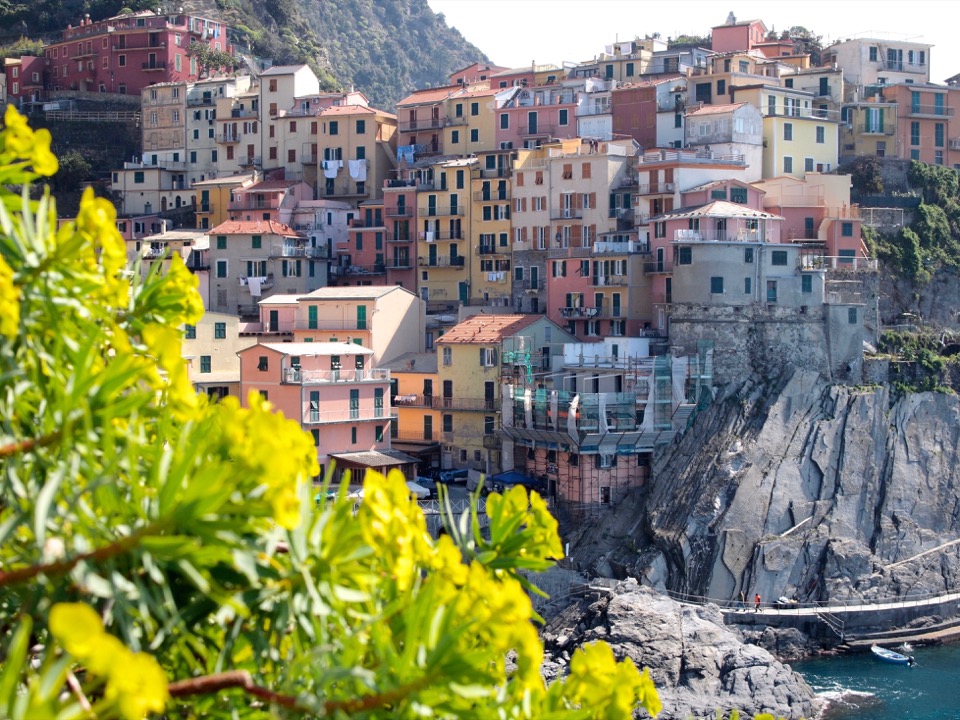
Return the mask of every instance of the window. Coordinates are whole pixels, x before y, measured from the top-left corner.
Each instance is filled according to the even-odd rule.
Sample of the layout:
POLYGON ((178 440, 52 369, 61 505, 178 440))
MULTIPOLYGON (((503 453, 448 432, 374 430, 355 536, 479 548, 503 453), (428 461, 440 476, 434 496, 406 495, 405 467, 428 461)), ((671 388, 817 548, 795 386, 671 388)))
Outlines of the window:
POLYGON ((723 294, 724 290, 724 280, 722 276, 713 276, 710 281, 711 285, 710 284, 711 289, 710 290, 711 294, 723 294))
POLYGON ((726 93, 725 80, 717 80, 717 95, 720 96, 724 95, 726 93))
POLYGON ((771 264, 774 266, 786 266, 787 264, 788 253, 784 250, 773 250, 771 253, 771 264))
POLYGON ((211 356, 207 355, 200 355, 200 373, 211 373, 211 356))
POLYGON ((935 123, 935 130, 934 143, 935 147, 944 147, 944 139, 945 135, 944 131, 945 127, 944 123, 935 123))
POLYGON ((479 142, 479 129, 470 129, 470 142, 474 143, 479 142))
POLYGON ((806 274, 801 275, 801 293, 812 293, 812 275, 806 274))
POLYGON ((118 58, 118 66, 122 67, 126 66, 126 56, 124 55, 119 55, 118 58))
POLYGON ((196 339, 196 326, 194 325, 186 324, 184 330, 185 328, 185 339, 196 339))
POLYGON ((825 144, 825 127, 821 126, 816 126, 816 143, 821 144, 825 144))
POLYGON ((214 335, 215 339, 226 339, 226 322, 216 322, 214 329, 215 330, 214 335))
POLYGON ((349 406, 349 415, 350 419, 359 419, 359 389, 350 389, 349 406))
POLYGON ((911 124, 911 138, 910 143, 915 146, 920 144, 920 123, 914 120, 911 124))
POLYGON ((254 249, 261 249, 262 245, 262 236, 258 235, 251 235, 251 247, 254 249))
POLYGON ((754 248, 750 247, 744 249, 744 263, 748 264, 752 264, 754 261, 754 248))
POLYGON ((356 134, 365 134, 365 119, 358 119, 356 122, 356 134))
POLYGON ((228 277, 228 261, 224 259, 216 260, 216 278, 224 278, 228 277))
POLYGON ((878 62, 878 48, 875 46, 871 46, 869 49, 869 62, 878 62))
POLYGON ((752 277, 744 277, 744 295, 752 295, 752 277))
POLYGON ((809 157, 804 159, 804 168, 805 172, 814 172, 814 159, 809 157))
POLYGON ((559 125, 564 126, 568 125, 568 109, 559 109, 559 125))
POLYGON ((472 102, 470 106, 470 112, 471 116, 475 116, 479 115, 479 102, 472 102))
POLYGON ((479 354, 480 364, 481 367, 495 367, 497 362, 497 352, 496 348, 480 348, 479 354))
POLYGON ((748 200, 748 193, 747 188, 739 187, 730 187, 730 201, 735 203, 746 204, 748 200))
POLYGON ((786 141, 793 141, 793 123, 784 123, 783 128, 783 139, 786 141))
POLYGON ((358 305, 356 310, 357 328, 359 330, 367 330, 367 307, 364 305, 358 305))
POLYGON ((351 443, 356 445, 357 441, 357 429, 354 425, 352 428, 351 426, 351 443))
POLYGON ((460 138, 459 130, 453 130, 451 133, 451 144, 459 144, 460 138))
POLYGON ((692 265, 692 248, 688 246, 678 248, 678 257, 677 261, 679 265, 692 265))
POLYGON ((858 320, 858 314, 856 308, 852 307, 848 309, 848 324, 857 324, 858 320))
POLYGON ((505 113, 500 113, 500 122, 499 127, 504 130, 509 129, 509 114, 505 113))
POLYGON ((452 365, 452 348, 448 347, 444 347, 442 350, 442 361, 444 366, 448 366, 452 365))
POLYGON ((442 419, 442 431, 448 433, 453 432, 453 418, 452 414, 443 414, 442 419))
POLYGON ((135 171, 134 174, 134 180, 133 180, 135 184, 140 184, 144 183, 144 171, 135 171))
POLYGON ((260 371, 266 371, 269 369, 268 356, 258 356, 258 365, 257 369, 260 371))
POLYGON ((793 158, 789 156, 785 156, 783 159, 783 163, 784 173, 788 174, 793 172, 793 158))
POLYGON ((853 237, 853 222, 841 222, 841 235, 844 237, 853 237))

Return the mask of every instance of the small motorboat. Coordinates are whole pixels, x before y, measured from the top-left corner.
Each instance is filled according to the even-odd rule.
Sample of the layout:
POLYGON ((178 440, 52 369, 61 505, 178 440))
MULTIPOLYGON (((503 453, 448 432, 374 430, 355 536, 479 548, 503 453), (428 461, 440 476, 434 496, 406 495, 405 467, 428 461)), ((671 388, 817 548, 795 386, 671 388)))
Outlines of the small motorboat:
POLYGON ((908 656, 880 646, 872 645, 871 650, 875 657, 885 661, 897 664, 910 665, 914 665, 914 660, 913 656, 908 656))

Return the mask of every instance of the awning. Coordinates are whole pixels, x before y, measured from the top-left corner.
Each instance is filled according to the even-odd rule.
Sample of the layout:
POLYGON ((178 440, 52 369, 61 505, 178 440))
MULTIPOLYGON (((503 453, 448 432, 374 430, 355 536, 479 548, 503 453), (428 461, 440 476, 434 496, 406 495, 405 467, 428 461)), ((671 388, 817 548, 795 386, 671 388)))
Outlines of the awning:
POLYGON ((378 451, 377 450, 330 454, 330 457, 334 459, 340 468, 349 467, 378 468, 391 467, 418 463, 420 459, 393 449, 378 451))

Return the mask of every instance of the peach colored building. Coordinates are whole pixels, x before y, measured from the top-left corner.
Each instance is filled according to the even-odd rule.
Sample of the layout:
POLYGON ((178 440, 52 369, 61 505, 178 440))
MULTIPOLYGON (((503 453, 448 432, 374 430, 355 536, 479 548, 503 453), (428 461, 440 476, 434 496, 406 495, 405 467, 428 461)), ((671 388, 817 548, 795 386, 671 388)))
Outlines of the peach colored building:
MULTIPOLYGON (((322 473, 335 454, 390 452, 390 424, 392 420, 389 371, 373 367, 370 361, 373 351, 362 346, 340 342, 316 342, 312 343, 267 343, 255 345, 240 351, 240 394, 245 405, 250 391, 260 392, 282 415, 297 422, 313 436, 322 473)), ((415 463, 415 459, 405 456, 394 463, 399 466, 415 463)))

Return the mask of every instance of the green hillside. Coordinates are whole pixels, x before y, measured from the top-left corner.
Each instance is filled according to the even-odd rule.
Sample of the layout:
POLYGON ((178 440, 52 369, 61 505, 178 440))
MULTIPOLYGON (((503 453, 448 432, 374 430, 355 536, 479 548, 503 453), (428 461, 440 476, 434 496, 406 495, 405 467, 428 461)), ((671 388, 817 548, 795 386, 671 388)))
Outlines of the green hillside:
POLYGON ((234 29, 231 40, 242 49, 247 48, 258 57, 272 58, 276 64, 306 63, 312 66, 326 90, 353 87, 366 93, 374 104, 387 110, 413 89, 444 84, 449 73, 473 62, 487 60, 483 53, 465 40, 457 30, 448 27, 442 15, 435 14, 424 0, 187 0, 170 4, 146 0, 0 0, 0 44, 9 45, 22 36, 55 38, 59 31, 88 13, 95 20, 119 13, 123 9, 157 9, 174 12, 181 7, 186 11, 221 20, 234 29))

